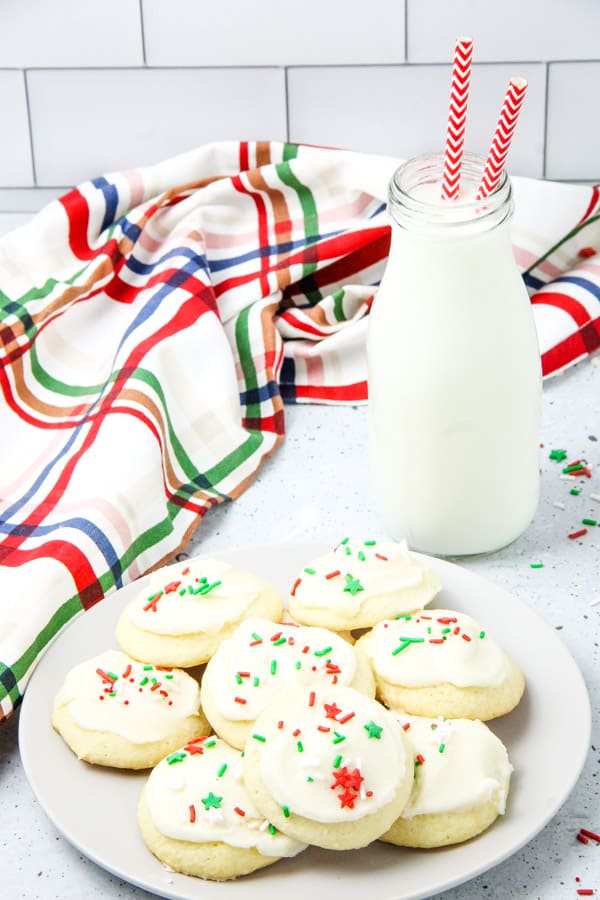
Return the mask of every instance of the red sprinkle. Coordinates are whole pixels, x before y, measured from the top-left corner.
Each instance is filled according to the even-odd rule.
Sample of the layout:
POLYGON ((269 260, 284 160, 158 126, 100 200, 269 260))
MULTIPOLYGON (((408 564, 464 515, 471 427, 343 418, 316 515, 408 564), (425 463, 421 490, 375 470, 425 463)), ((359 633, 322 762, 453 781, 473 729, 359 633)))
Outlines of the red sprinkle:
POLYGON ((344 724, 350 720, 355 716, 355 712, 351 712, 338 719, 339 724, 344 724))
POLYGON ((578 833, 576 837, 577 840, 582 843, 587 845, 589 842, 588 838, 583 835, 582 833, 578 833))
POLYGON ((580 828, 580 834, 581 834, 599 843, 600 843, 600 834, 598 834, 583 828, 580 828))
POLYGON ((234 812, 236 812, 239 816, 244 817, 245 815, 245 811, 240 808, 236 806, 235 808, 234 806, 234 812))
POLYGON ((419 753, 416 757, 417 762, 422 765, 424 764, 425 760, 425 758, 420 754, 419 753))
POLYGON ((410 729, 411 725, 410 723, 406 723, 402 726, 404 731, 408 731, 410 729))
POLYGON ((325 577, 327 579, 331 579, 340 575, 341 573, 339 569, 326 574, 325 577))
POLYGON ((597 251, 591 247, 583 247, 578 252, 578 256, 583 259, 590 258, 596 255, 597 251))
POLYGON ((374 553, 375 557, 384 561, 388 561, 388 557, 378 553, 374 553))
POLYGON ((248 677, 248 679, 251 675, 251 673, 246 671, 241 671, 237 673, 241 676, 239 677, 248 677))
POLYGON ((455 635, 458 635, 460 631, 460 627, 457 626, 453 631, 454 636, 455 635))
POLYGON ((235 696, 237 697, 234 697, 234 702, 244 705, 247 703, 247 700, 243 698, 239 697, 235 696))
POLYGON ((588 530, 589 529, 585 528, 569 534, 568 533, 568 538, 572 540, 576 539, 586 534, 587 534, 588 530))
POLYGON ((190 568, 189 566, 182 570, 182 575, 188 575, 190 572, 190 568))
POLYGON ((308 703, 309 707, 313 707, 315 702, 315 692, 311 691, 309 695, 309 698, 308 703))
POLYGON ((129 677, 129 676, 131 672, 131 666, 132 665, 128 664, 126 670, 122 673, 122 677, 125 678, 129 677))
POLYGON ((301 578, 297 578, 297 579, 294 584, 291 591, 291 596, 295 596, 295 593, 297 589, 301 582, 301 578))
POLYGON ((162 683, 158 682, 155 684, 150 688, 151 692, 155 691, 160 689, 162 683))
POLYGON ((320 726, 317 727, 317 730, 324 733, 330 732, 331 729, 328 727, 320 725, 320 726))
POLYGON ((580 896, 593 896, 594 894, 594 890, 592 889, 577 889, 577 894, 580 896))
POLYGON ((471 637, 465 633, 464 632, 461 636, 463 640, 469 642, 471 641, 471 637))
POLYGON ((271 636, 270 640, 273 642, 278 640, 282 637, 282 633, 281 631, 271 636))
POLYGON ((281 730, 284 728, 284 722, 283 720, 279 720, 278 723, 278 729, 281 730))
POLYGON ((457 622, 457 618, 455 617, 438 617, 436 622, 446 625, 457 622))
POLYGON ((436 644, 443 644, 444 642, 443 638, 438 638, 440 639, 429 639, 429 643, 436 644))
POLYGON ((260 644, 262 644, 262 639, 258 639, 251 642, 250 642, 249 646, 252 646, 250 647, 260 644))
POLYGON ((167 593, 174 592, 178 589, 181 584, 181 581, 173 581, 166 585, 163 592, 167 593))
POLYGON ((189 806, 189 821, 193 824, 196 820, 196 812, 195 807, 193 804, 189 806))
POLYGON ((303 655, 304 654, 308 653, 310 648, 309 645, 305 645, 302 650, 303 655))
POLYGON ((296 737, 297 737, 301 734, 301 730, 300 728, 296 728, 293 732, 293 736, 296 737))

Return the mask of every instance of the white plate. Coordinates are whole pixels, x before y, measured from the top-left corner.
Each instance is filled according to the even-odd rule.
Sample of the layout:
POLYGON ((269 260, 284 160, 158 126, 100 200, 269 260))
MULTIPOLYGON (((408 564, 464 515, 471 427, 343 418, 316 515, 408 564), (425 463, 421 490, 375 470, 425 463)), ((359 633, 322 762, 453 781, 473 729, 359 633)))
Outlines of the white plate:
MULTIPOLYGON (((126 586, 75 620, 49 648, 36 669, 27 690, 20 717, 20 748, 24 769, 39 802, 56 827, 87 857, 129 882, 169 898, 180 900, 267 900, 285 895, 286 900, 301 900, 343 890, 344 900, 415 900, 426 897, 463 882, 501 862, 533 838, 553 816, 572 790, 584 763, 590 739, 590 707, 586 687, 574 660, 551 628, 515 597, 456 564, 421 556, 439 575, 444 586, 436 605, 470 613, 494 635, 523 668, 528 688, 518 709, 491 725, 507 746, 514 769, 507 814, 476 839, 451 848, 423 851, 403 849, 376 843, 360 851, 342 853, 314 848, 236 882, 215 883, 167 872, 144 846, 136 826, 136 803, 146 775, 99 768, 78 761, 50 726, 51 703, 67 671, 76 663, 114 645, 114 627, 122 606, 140 589, 141 580, 126 586)), ((276 585, 286 595, 297 574, 310 559, 329 549, 319 544, 293 544, 240 549, 219 555, 239 568, 251 570, 276 585)))

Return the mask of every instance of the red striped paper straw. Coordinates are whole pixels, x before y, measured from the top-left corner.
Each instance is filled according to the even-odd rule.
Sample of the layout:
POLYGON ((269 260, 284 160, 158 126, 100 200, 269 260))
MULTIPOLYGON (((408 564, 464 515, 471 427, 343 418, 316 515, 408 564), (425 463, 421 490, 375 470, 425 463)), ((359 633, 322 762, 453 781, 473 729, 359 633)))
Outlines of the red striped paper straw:
POLYGON ((517 77, 511 79, 501 108, 497 124, 477 194, 475 199, 482 199, 488 196, 497 186, 501 177, 505 160, 507 156, 527 87, 526 79, 517 77))
POLYGON ((458 37, 455 46, 445 148, 441 195, 443 199, 451 200, 457 198, 459 194, 460 178, 465 135, 467 107, 470 83, 473 48, 473 40, 469 37, 458 37))

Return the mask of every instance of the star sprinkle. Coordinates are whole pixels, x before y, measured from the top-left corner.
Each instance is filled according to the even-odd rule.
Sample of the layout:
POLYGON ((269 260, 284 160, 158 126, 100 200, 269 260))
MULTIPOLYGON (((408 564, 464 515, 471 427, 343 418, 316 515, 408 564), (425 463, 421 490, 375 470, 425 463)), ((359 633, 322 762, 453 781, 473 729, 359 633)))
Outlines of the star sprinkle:
POLYGON ((354 809, 354 803, 356 798, 356 794, 351 792, 348 788, 344 792, 338 795, 342 809, 346 807, 350 809, 354 809))
POLYGON ((355 596, 359 591, 363 591, 364 589, 360 582, 358 578, 354 578, 349 572, 346 576, 346 584, 343 589, 344 592, 349 592, 351 596, 355 596))
POLYGON ((326 718, 335 720, 338 714, 343 711, 334 703, 330 704, 325 703, 323 704, 326 714, 326 718))
POLYGON ((202 804, 203 803, 205 810, 212 808, 219 809, 223 798, 215 795, 211 791, 206 797, 201 799, 202 804))
POLYGON ((379 726, 371 720, 363 726, 367 732, 369 738, 373 738, 380 739, 382 730, 383 730, 382 726, 379 726))
POLYGON ((223 822, 224 820, 224 816, 222 810, 218 808, 212 807, 206 811, 204 817, 207 822, 212 825, 223 822))

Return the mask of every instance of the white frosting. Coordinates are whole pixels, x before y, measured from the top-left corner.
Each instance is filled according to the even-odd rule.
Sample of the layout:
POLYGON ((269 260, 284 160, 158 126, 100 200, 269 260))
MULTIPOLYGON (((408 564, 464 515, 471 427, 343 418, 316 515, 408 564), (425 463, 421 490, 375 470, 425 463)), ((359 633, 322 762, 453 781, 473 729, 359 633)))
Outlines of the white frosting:
POLYGON ((196 740, 162 760, 150 773, 145 792, 145 798, 153 823, 160 832, 170 838, 198 843, 221 842, 237 848, 255 848, 263 855, 273 857, 293 857, 307 846, 285 836, 268 823, 255 807, 243 783, 241 754, 216 737, 196 740))
POLYGON ((447 720, 442 718, 434 719, 407 716, 399 713, 398 720, 402 726, 415 754, 415 779, 409 800, 402 814, 402 819, 424 814, 441 814, 472 809, 492 800, 499 814, 505 813, 510 777, 513 770, 505 746, 482 721, 461 719, 447 720))
POLYGON ((79 727, 91 731, 103 731, 118 734, 132 743, 139 744, 161 740, 173 733, 179 723, 190 716, 198 715, 200 704, 199 684, 190 676, 181 670, 157 667, 132 660, 121 651, 109 650, 76 666, 69 672, 55 699, 55 709, 66 705, 73 720, 79 727))
POLYGON ((237 621, 259 595, 262 584, 256 576, 235 570, 228 564, 217 560, 196 558, 160 568, 149 583, 125 609, 125 614, 140 629, 164 635, 177 635, 201 633, 212 635, 217 633, 228 623, 237 621))
POLYGON ((395 600, 395 608, 400 611, 414 609, 414 589, 422 586, 424 579, 424 569, 409 553, 405 542, 399 543, 367 541, 352 541, 346 539, 328 553, 308 563, 301 573, 292 590, 295 601, 308 609, 326 608, 345 616, 355 616, 367 600, 395 600))
POLYGON ((348 686, 356 674, 356 652, 352 645, 337 635, 322 628, 276 624, 268 620, 256 618, 243 621, 230 638, 222 642, 208 665, 204 675, 205 685, 212 692, 214 705, 225 718, 236 721, 254 720, 282 689, 288 689, 293 685, 311 685, 326 682, 348 686))
POLYGON ((256 724, 256 731, 250 739, 261 742, 260 770, 262 779, 271 797, 286 811, 323 823, 338 823, 357 820, 382 808, 392 800, 412 763, 400 726, 394 716, 380 704, 351 688, 334 687, 297 688, 279 697, 266 713, 277 720, 265 735, 260 733, 261 719, 256 724))
POLYGON ((369 657, 378 676, 392 685, 418 687, 449 683, 459 687, 499 686, 510 675, 510 664, 507 656, 494 640, 486 634, 484 629, 468 615, 450 610, 433 609, 378 623, 361 641, 361 646, 369 657))

